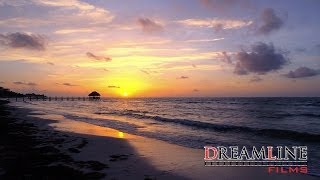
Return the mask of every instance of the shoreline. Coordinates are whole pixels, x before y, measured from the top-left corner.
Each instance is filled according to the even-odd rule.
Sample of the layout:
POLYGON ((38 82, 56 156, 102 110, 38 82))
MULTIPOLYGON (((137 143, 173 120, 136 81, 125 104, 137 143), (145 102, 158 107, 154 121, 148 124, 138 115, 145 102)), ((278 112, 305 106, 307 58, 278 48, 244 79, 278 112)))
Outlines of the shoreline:
POLYGON ((287 175, 279 174, 268 174, 264 168, 257 168, 203 167, 203 150, 188 148, 157 140, 129 134, 113 129, 94 125, 69 119, 56 115, 48 115, 38 112, 15 107, 11 107, 13 115, 19 123, 30 123, 39 129, 36 133, 40 137, 44 138, 41 143, 47 143, 47 139, 51 139, 50 133, 57 137, 66 136, 65 140, 51 146, 63 154, 65 154, 77 165, 86 162, 92 165, 84 165, 88 167, 95 166, 99 166, 95 171, 87 172, 89 168, 78 168, 73 169, 83 177, 83 173, 95 173, 95 178, 120 179, 128 178, 132 179, 211 179, 214 177, 218 177, 222 179, 246 179, 250 178, 269 179, 316 179, 316 177, 300 174, 287 175))
POLYGON ((7 102, 2 101, 0 102, 1 126, 0 124, 2 134, 1 137, 1 168, 3 172, 0 177, 4 179, 24 179, 28 178, 45 179, 55 179, 67 177, 82 179, 99 179, 105 176, 98 171, 108 166, 98 162, 85 162, 75 161, 69 156, 60 151, 57 146, 59 146, 64 142, 72 139, 73 138, 65 134, 60 134, 54 131, 47 129, 41 129, 31 123, 21 119, 15 119, 11 113, 14 109, 6 105, 7 102), (84 166, 92 171, 86 172, 78 170, 84 166), (48 139, 44 139, 44 134, 53 138, 48 139))
MULTIPOLYGON (((0 100, 1 123, 1 129, 6 129, 9 135, 1 137, 9 141, 1 141, 0 148, 4 150, 0 155, 4 161, 0 165, 0 179, 19 179, 29 177, 39 179, 63 179, 67 178, 86 179, 122 179, 130 177, 130 179, 187 179, 174 175, 169 172, 163 172, 159 171, 149 164, 147 160, 138 156, 134 156, 136 152, 125 139, 120 139, 115 137, 108 137, 99 135, 91 132, 96 135, 84 134, 79 134, 74 132, 56 129, 54 125, 59 124, 58 120, 36 117, 43 114, 23 108, 14 107, 6 102, 0 100), (9 143, 14 138, 20 141, 26 142, 21 144, 15 142, 9 143), (10 134, 14 130, 18 132, 14 137, 10 134), (21 163, 21 167, 13 166, 17 162, 21 163), (12 154, 12 158, 8 159, 8 153, 12 154), (9 162, 5 161, 7 157, 9 162), (13 153, 10 151, 14 149, 13 153)), ((106 133, 98 130, 96 133, 106 133)))

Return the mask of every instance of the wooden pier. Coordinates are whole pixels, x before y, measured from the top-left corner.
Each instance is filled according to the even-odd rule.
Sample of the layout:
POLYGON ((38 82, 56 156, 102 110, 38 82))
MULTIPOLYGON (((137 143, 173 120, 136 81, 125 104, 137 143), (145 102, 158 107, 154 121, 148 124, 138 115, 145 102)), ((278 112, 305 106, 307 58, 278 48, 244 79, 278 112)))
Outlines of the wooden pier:
POLYGON ((98 99, 90 97, 62 97, 64 96, 58 97, 59 96, 51 97, 44 96, 42 97, 33 97, 29 96, 31 97, 11 97, 7 99, 13 100, 17 102, 32 101, 99 101, 100 99, 100 98, 98 99))

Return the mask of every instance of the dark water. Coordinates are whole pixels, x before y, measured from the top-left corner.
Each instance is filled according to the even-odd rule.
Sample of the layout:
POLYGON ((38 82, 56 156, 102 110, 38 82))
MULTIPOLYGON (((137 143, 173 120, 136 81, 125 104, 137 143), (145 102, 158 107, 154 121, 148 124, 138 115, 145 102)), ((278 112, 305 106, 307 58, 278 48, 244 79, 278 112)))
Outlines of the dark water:
POLYGON ((233 145, 260 146, 273 145, 300 146, 304 145, 308 146, 309 168, 310 174, 320 174, 319 164, 320 160, 320 98, 280 98, 275 98, 154 98, 126 99, 105 99, 100 102, 41 102, 41 107, 46 107, 48 113, 58 113, 63 115, 68 118, 83 121, 94 124, 118 129, 127 132, 144 136, 163 140, 172 143, 188 147, 202 149, 204 145, 221 145, 226 146, 233 145))

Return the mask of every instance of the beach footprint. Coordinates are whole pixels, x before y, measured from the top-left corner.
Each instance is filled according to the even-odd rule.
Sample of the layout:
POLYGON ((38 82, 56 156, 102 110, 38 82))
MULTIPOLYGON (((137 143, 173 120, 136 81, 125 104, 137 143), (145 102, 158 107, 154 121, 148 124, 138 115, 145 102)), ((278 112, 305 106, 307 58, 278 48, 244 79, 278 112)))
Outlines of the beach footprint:
POLYGON ((115 155, 110 155, 110 159, 111 157, 110 161, 115 162, 116 161, 127 160, 129 158, 129 154, 113 154, 115 155))

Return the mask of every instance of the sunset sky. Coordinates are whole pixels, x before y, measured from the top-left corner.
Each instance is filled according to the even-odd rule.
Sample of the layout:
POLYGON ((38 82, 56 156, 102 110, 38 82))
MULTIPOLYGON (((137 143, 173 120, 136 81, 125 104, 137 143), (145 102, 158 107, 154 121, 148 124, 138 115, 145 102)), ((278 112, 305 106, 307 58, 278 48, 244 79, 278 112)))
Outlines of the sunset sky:
POLYGON ((130 97, 195 96, 320 96, 320 19, 320 0, 259 1, 241 0, 158 0, 30 0, 0 0, 0 85, 22 93, 34 92, 48 95, 83 96, 94 90, 107 97, 117 97, 126 95, 130 97))

